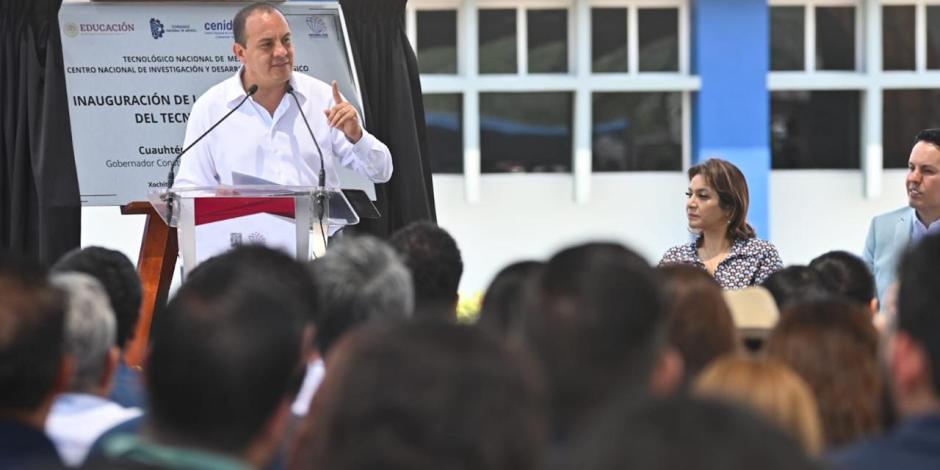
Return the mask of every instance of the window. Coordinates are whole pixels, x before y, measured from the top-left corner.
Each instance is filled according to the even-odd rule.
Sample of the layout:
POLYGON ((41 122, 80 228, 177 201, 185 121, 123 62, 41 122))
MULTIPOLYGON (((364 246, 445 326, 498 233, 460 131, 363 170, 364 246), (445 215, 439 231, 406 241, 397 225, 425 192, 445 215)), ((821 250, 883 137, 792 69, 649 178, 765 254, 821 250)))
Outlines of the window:
POLYGON ((553 10, 527 10, 528 73, 568 73, 568 53, 567 10, 561 9, 553 10))
POLYGON ((885 90, 883 94, 883 136, 884 168, 907 168, 907 164, 914 138, 919 131, 926 128, 940 128, 940 89, 915 89, 911 90, 885 90))
POLYGON ((794 7, 773 7, 770 12, 771 18, 771 50, 770 54, 771 64, 771 70, 802 70, 805 66, 804 54, 805 50, 804 25, 805 18, 804 7, 796 6, 794 7))
POLYGON ((594 93, 593 98, 592 143, 593 166, 594 172, 627 171, 678 171, 682 169, 681 94, 672 92, 628 93, 594 93))
POLYGON ((927 6, 926 11, 927 35, 926 39, 927 65, 927 69, 940 69, 940 6, 927 6))
POLYGON ((417 50, 418 62, 421 73, 432 73, 453 74, 457 72, 456 10, 428 10, 417 12, 417 50))
POLYGON ((860 99, 858 91, 783 91, 771 93, 771 137, 773 169, 853 169, 859 167, 860 157, 859 113, 860 99))
POLYGON ((855 7, 816 7, 816 70, 856 70, 855 35, 856 26, 855 21, 855 7))
POLYGON ((678 71, 678 11, 674 8, 668 8, 660 9, 638 9, 639 37, 639 70, 646 72, 673 72, 678 71))
POLYGON ((570 172, 572 147, 572 97, 570 93, 560 92, 544 92, 540 93, 484 93, 480 95, 481 152, 482 172, 487 173, 520 172, 570 172))
POLYGON ((699 87, 699 80, 689 73, 689 0, 411 0, 406 7, 406 30, 419 55, 433 173, 464 173, 468 201, 478 196, 481 178, 498 173, 546 173, 568 175, 573 179, 576 200, 588 197, 592 174, 634 171, 680 171, 689 159, 691 93, 699 87))
POLYGON ((862 112, 865 95, 864 39, 861 35, 863 3, 859 0, 771 0, 770 14, 771 30, 769 87, 770 93, 770 125, 771 161, 773 169, 858 169, 862 167, 862 112))
POLYGON ((516 47, 517 43, 516 30, 516 10, 501 10, 480 10, 478 22, 479 26, 479 73, 484 74, 509 73, 517 73, 517 56, 516 47))
POLYGON ((592 50, 592 72, 597 73, 615 72, 624 73, 628 72, 627 24, 627 8, 592 8, 591 13, 592 26, 591 30, 592 38, 591 46, 592 50))
POLYGON ((882 6, 882 66, 884 70, 915 70, 916 66, 915 49, 915 6, 882 6))
POLYGON ((432 173, 441 173, 458 174, 463 172, 463 159, 462 96, 458 94, 425 94, 423 97, 427 130, 428 149, 430 156, 432 173))
POLYGON ((781 1, 777 4, 771 0, 770 15, 770 71, 855 71, 859 69, 860 49, 857 44, 859 27, 859 7, 851 0, 830 0, 824 3, 820 0, 807 0, 806 5, 794 5, 795 1, 781 1), (816 25, 808 29, 808 25, 816 25))

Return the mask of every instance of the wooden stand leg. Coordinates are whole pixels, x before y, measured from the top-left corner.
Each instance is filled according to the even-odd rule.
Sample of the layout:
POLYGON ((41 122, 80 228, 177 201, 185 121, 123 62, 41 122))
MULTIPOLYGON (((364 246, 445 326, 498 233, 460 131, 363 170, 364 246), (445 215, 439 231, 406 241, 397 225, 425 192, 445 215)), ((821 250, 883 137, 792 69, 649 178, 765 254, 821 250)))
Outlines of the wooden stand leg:
POLYGON ((178 253, 178 242, 176 229, 166 225, 148 202, 133 202, 121 208, 123 214, 147 214, 137 266, 142 284, 142 301, 139 321, 134 336, 125 353, 125 360, 130 367, 142 366, 147 350, 153 317, 165 307, 176 264, 178 253))

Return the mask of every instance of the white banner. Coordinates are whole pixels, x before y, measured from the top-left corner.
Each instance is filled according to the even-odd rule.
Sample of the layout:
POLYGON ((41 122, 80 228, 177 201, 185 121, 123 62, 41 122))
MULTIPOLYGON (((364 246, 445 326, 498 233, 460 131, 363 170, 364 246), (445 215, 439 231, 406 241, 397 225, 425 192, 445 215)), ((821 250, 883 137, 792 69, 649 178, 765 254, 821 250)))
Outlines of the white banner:
MULTIPOLYGON (((119 205, 134 201, 145 201, 149 192, 165 188, 170 164, 180 151, 191 106, 200 95, 213 85, 233 75, 241 66, 233 52, 232 18, 239 9, 249 3, 115 3, 74 1, 63 3, 59 14, 73 144, 83 205, 119 205)), ((359 88, 338 3, 309 1, 278 4, 291 27, 295 49, 295 70, 318 78, 327 83, 336 79, 342 92, 362 114, 359 88)), ((350 171, 339 171, 343 186, 366 189, 374 196, 374 189, 367 180, 350 171)))

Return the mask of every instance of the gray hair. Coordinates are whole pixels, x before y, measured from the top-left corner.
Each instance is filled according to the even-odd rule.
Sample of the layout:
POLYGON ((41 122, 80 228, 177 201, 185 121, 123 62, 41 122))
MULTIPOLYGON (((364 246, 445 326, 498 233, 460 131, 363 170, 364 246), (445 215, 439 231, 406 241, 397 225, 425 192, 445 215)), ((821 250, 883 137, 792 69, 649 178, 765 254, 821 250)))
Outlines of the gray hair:
POLYGON ((311 266, 318 289, 322 310, 321 318, 317 325, 318 333, 318 345, 323 352, 344 332, 359 323, 377 321, 396 321, 410 318, 414 308, 414 292, 411 274, 394 250, 386 243, 372 236, 344 237, 331 246, 326 255, 312 262, 311 266))
POLYGON ((75 272, 62 272, 50 276, 51 283, 65 292, 68 300, 65 322, 64 351, 73 357, 76 363, 76 368, 70 382, 69 391, 86 392, 98 385, 106 368, 108 351, 116 344, 116 318, 106 291, 99 281, 87 274, 75 272))

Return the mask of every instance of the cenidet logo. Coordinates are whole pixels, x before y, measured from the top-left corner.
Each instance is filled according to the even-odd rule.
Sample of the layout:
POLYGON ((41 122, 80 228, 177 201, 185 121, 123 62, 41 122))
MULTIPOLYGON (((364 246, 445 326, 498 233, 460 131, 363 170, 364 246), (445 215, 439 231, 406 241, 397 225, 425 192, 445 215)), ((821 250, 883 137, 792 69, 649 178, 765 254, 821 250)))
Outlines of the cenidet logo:
POLYGON ((306 17, 306 24, 310 31, 309 36, 312 38, 328 38, 328 28, 322 16, 318 15, 306 17))
POLYGON ((165 32, 164 26, 160 20, 155 18, 151 18, 149 22, 151 34, 155 40, 163 37, 165 32))

